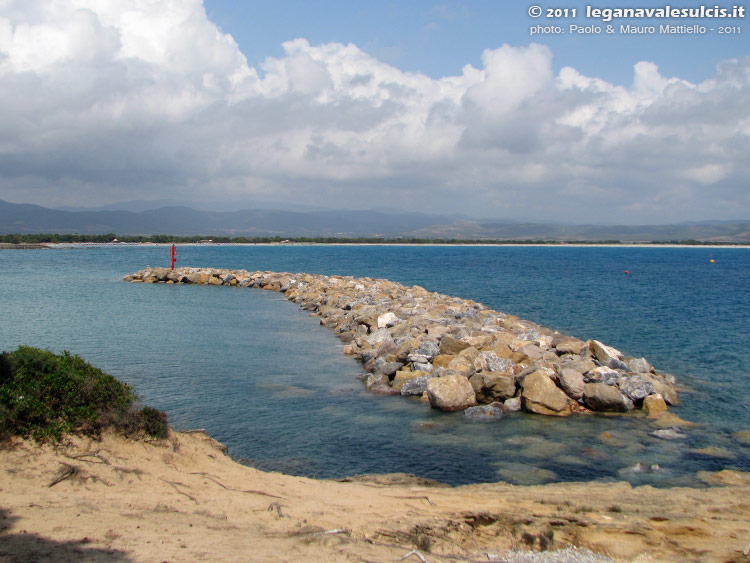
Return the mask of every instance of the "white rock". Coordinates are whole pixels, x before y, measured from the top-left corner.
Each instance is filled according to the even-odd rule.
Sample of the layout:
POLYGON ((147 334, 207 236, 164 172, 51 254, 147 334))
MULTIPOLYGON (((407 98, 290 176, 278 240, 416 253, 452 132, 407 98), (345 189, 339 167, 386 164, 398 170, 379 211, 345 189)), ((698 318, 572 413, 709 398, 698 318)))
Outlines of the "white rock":
POLYGON ((401 321, 393 312, 388 312, 381 315, 377 319, 377 327, 380 329, 396 325, 401 321))
POLYGON ((603 364, 607 365, 612 359, 620 361, 624 359, 624 355, 618 350, 608 346, 597 340, 592 340, 590 343, 590 349, 593 356, 603 364))

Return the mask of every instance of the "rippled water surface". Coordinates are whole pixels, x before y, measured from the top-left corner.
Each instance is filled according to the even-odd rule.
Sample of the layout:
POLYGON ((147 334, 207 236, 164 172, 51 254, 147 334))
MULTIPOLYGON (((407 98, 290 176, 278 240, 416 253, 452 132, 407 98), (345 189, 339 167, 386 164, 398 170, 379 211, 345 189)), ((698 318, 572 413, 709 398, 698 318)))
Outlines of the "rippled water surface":
POLYGON ((750 426, 750 249, 658 248, 370 246, 180 246, 177 264, 378 277, 479 301, 488 306, 585 339, 598 338, 632 356, 646 356, 660 371, 674 373, 683 386, 681 407, 671 409, 682 418, 698 423, 685 440, 667 441, 650 436, 651 423, 636 416, 596 416, 561 419, 520 414, 489 424, 468 424, 461 413, 443 414, 413 399, 369 396, 358 379, 360 364, 341 354, 341 345, 331 331, 276 293, 241 288, 126 284, 121 277, 144 267, 169 264, 167 247, 99 247, 0 252, 0 344, 5 351, 25 343, 57 351, 68 349, 133 385, 145 402, 167 411, 172 424, 183 428, 201 427, 229 446, 232 455, 260 468, 321 477, 335 477, 368 472, 410 472, 456 484, 500 480, 523 483, 563 480, 621 479, 658 485, 696 484, 695 471, 728 468, 750 471, 750 448, 732 434, 750 426))

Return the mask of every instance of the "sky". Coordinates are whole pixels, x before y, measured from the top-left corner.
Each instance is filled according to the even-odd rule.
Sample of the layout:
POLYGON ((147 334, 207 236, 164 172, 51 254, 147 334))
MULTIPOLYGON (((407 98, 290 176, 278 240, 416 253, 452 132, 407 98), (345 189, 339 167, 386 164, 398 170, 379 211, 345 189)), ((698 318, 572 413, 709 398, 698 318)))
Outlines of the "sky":
POLYGON ((750 219, 750 29, 743 2, 568 1, 383 1, 75 0, 0 0, 0 200, 48 206, 92 207, 134 200, 172 200, 205 207, 235 209, 260 202, 280 208, 383 209, 514 220, 588 224, 648 224, 686 221, 750 219), (660 17, 660 13, 617 14, 615 8, 663 9, 670 4, 674 8, 726 8, 735 18, 660 17), (549 11, 564 4, 568 14, 549 11))

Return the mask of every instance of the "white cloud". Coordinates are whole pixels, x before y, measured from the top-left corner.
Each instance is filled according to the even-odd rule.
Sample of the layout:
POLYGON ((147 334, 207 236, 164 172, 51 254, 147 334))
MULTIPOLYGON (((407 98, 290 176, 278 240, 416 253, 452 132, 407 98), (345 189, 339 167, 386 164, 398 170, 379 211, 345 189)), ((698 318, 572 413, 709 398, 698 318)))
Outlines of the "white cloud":
POLYGON ((750 172, 750 58, 722 62, 714 77, 699 84, 661 75, 655 64, 646 61, 635 64, 632 87, 617 86, 567 67, 554 76, 551 51, 543 45, 503 46, 483 52, 481 69, 466 65, 461 75, 436 80, 422 74, 403 72, 349 44, 311 45, 302 37, 284 43, 284 56, 268 59, 256 69, 249 66, 234 40, 208 20, 200 0, 5 0, 0 7, 0 198, 51 204, 91 204, 138 198, 177 197, 188 199, 254 198, 345 207, 392 206, 415 210, 597 222, 610 221, 640 222, 749 215, 746 181, 750 172))
POLYGON ((482 57, 484 69, 481 81, 468 87, 465 96, 465 100, 475 105, 483 114, 491 116, 503 115, 515 110, 523 102, 545 88, 553 79, 551 67, 552 55, 547 47, 537 44, 533 44, 525 48, 516 48, 506 45, 494 50, 485 50, 482 57))
POLYGON ((684 177, 695 182, 706 185, 714 184, 722 180, 727 177, 728 173, 724 166, 715 164, 708 164, 700 167, 694 167, 686 169, 684 173, 684 177))

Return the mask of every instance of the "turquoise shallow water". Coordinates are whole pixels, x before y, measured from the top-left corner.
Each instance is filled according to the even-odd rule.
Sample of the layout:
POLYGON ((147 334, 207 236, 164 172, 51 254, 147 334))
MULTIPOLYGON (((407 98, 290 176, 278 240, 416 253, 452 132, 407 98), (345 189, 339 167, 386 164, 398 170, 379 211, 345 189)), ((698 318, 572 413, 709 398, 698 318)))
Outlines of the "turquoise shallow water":
POLYGON ((750 446, 739 443, 731 433, 750 427, 750 250, 685 248, 254 246, 180 246, 177 264, 380 277, 480 301, 489 306, 583 338, 598 338, 630 355, 647 357, 659 370, 674 373, 685 387, 677 415, 700 424, 683 441, 665 441, 647 435, 654 428, 636 417, 574 417, 563 420, 522 414, 491 424, 466 424, 462 415, 435 412, 414 399, 370 396, 359 381, 360 364, 341 354, 341 345, 332 333, 279 294, 240 288, 124 284, 121 277, 149 265, 168 265, 167 247, 103 247, 0 252, 0 345, 4 351, 26 343, 59 351, 66 348, 135 386, 144 401, 167 411, 174 426, 202 427, 229 446, 231 454, 257 467, 320 477, 340 477, 356 473, 405 471, 455 484, 499 480, 526 483, 561 480, 621 479, 658 485, 696 484, 695 471, 728 468, 750 471, 750 446), (637 463, 646 468, 658 463, 660 470, 631 471, 637 463), (711 456, 695 451, 709 446, 717 448, 711 456))

